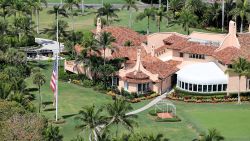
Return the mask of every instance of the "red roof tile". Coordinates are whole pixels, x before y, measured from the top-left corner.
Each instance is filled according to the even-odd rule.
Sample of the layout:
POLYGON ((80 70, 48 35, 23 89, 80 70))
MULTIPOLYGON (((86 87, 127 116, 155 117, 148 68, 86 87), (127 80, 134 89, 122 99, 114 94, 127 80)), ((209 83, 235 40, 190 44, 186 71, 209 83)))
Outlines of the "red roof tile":
POLYGON ((139 72, 133 71, 135 72, 131 72, 127 74, 126 73, 126 77, 130 79, 136 79, 139 80, 137 79, 142 80, 149 79, 149 76, 142 72, 141 71, 139 72))
POLYGON ((178 42, 185 41, 188 39, 183 37, 182 37, 175 34, 174 34, 169 37, 163 40, 165 44, 170 45, 176 43, 178 40, 178 42))
POLYGON ((225 64, 231 64, 233 60, 238 58, 241 54, 241 53, 240 49, 238 49, 235 47, 228 47, 219 51, 216 51, 213 55, 214 57, 220 61, 225 64))
POLYGON ((217 48, 213 46, 210 46, 202 45, 198 43, 192 43, 194 44, 190 44, 190 46, 185 48, 180 51, 181 52, 185 53, 198 54, 202 54, 212 56, 214 52, 217 48))
POLYGON ((140 34, 136 32, 131 29, 125 27, 113 26, 107 26, 102 29, 102 31, 110 32, 116 39, 116 41, 117 45, 121 46, 125 46, 124 45, 126 41, 130 41, 132 42, 134 46, 138 46, 141 45, 142 42, 146 41, 146 36, 142 35, 140 35, 140 34))

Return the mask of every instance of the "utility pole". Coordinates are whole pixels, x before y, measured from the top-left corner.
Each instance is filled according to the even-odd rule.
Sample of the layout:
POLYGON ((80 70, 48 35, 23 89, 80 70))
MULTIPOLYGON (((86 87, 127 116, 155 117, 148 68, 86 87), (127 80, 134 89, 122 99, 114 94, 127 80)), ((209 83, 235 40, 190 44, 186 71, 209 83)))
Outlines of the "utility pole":
POLYGON ((81 0, 82 4, 81 2, 82 11, 82 15, 83 14, 85 10, 84 9, 85 5, 84 7, 84 0, 81 0))
POLYGON ((222 0, 222 33, 224 30, 224 23, 225 13, 225 9, 224 0, 222 0))

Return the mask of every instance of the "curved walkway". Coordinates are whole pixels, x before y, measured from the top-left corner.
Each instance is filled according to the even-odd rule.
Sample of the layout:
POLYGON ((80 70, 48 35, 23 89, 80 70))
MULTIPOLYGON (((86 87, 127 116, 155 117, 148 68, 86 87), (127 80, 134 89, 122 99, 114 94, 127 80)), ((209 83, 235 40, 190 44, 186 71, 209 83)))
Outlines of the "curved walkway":
POLYGON ((137 114, 146 110, 153 106, 163 99, 169 94, 174 90, 172 90, 170 91, 165 93, 159 96, 143 107, 134 111, 128 113, 125 115, 130 115, 137 114))

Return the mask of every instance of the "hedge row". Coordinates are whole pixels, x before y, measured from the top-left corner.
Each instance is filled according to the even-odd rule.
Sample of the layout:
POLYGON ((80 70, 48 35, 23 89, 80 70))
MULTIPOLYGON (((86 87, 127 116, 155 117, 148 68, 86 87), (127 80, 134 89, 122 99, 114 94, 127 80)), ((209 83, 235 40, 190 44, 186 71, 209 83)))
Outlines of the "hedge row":
POLYGON ((154 120, 157 122, 179 122, 182 120, 176 116, 177 117, 169 118, 163 118, 165 119, 159 118, 159 117, 154 120))

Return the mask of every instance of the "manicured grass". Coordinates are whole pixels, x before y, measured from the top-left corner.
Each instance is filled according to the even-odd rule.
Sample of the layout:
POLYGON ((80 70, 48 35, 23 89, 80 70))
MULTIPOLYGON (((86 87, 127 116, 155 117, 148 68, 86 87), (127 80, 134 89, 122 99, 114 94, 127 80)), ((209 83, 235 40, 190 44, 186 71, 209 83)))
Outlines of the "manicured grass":
MULTIPOLYGON (((73 20, 69 16, 69 18, 60 18, 68 22, 69 28, 65 30, 71 30, 72 22, 72 21, 74 21, 75 26, 75 30, 82 31, 84 32, 89 31, 95 28, 94 23, 94 18, 96 14, 94 9, 87 9, 84 15, 80 15, 76 17, 75 16, 73 20)), ((133 11, 132 16, 132 23, 133 21, 132 29, 139 32, 144 34, 146 33, 147 25, 147 19, 145 19, 141 21, 136 21, 136 14, 137 16, 139 12, 143 12, 141 10, 137 11, 133 11)), ((50 9, 48 8, 42 11, 40 15, 40 27, 42 31, 44 27, 45 28, 50 28, 52 23, 56 21, 54 15, 48 15, 47 12, 50 9)), ((164 21, 163 19, 161 26, 161 31, 164 32, 177 32, 185 34, 187 34, 179 24, 172 22, 173 23, 170 22, 168 26, 165 19, 164 21)), ((111 24, 111 25, 118 26, 123 26, 128 27, 129 20, 129 12, 125 10, 122 10, 117 13, 119 17, 118 19, 114 20, 111 24)), ((158 32, 158 29, 155 21, 150 20, 150 32, 153 33, 158 32)), ((190 31, 199 31, 210 32, 203 29, 191 28, 190 31)), ((35 16, 33 19, 35 20, 35 16)))
MULTIPOLYGON (((103 0, 105 4, 106 3, 117 4, 121 4, 125 3, 124 0, 103 0)), ((84 0, 84 3, 87 4, 101 4, 102 2, 102 0, 84 0)), ((61 0, 48 0, 49 3, 61 3, 61 0)))
POLYGON ((245 103, 241 105, 237 105, 236 103, 222 104, 196 104, 182 103, 176 102, 178 114, 180 114, 186 120, 201 132, 206 130, 207 129, 215 128, 220 131, 222 135, 226 138, 227 141, 246 141, 250 140, 250 125, 249 121, 250 113, 250 106, 249 102, 245 103))

